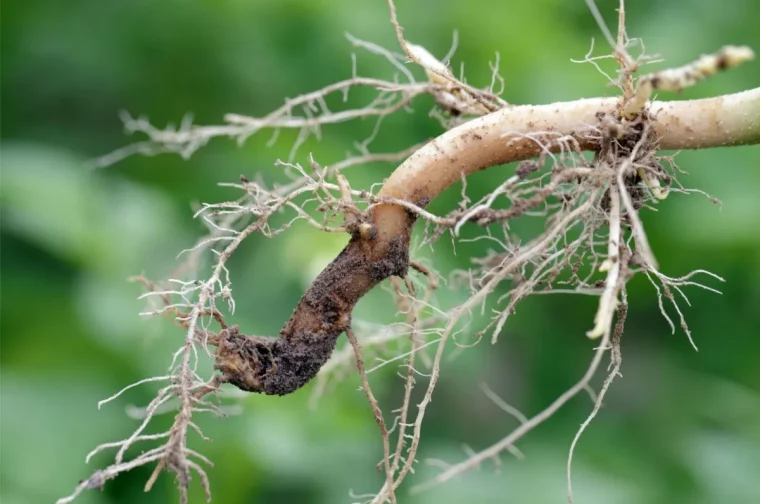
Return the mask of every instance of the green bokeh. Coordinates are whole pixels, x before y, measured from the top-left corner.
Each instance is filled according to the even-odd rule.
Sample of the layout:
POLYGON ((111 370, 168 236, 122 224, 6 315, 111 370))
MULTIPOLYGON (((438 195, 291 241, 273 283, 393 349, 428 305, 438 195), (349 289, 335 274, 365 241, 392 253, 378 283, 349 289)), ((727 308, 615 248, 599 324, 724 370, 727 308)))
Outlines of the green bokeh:
MULTIPOLYGON (((125 279, 141 272, 160 279, 176 264, 175 256, 205 231, 192 217, 193 203, 232 199, 235 192, 216 184, 260 173, 269 181, 283 180, 274 160, 287 157, 295 135, 283 134, 274 148, 258 135, 239 148, 231 140, 215 140, 186 162, 177 156, 133 157, 103 171, 87 171, 84 162, 128 143, 116 116, 120 109, 149 116, 157 125, 178 121, 190 111, 198 124, 217 124, 227 111, 262 116, 290 97, 350 76, 352 48, 343 33, 395 48, 384 0, 249 0, 19 1, 2 3, 2 259, 0 500, 5 504, 46 503, 70 492, 78 480, 109 460, 106 454, 85 465, 84 456, 95 444, 125 438, 138 423, 125 414, 126 406, 147 404, 157 387, 148 383, 99 410, 96 403, 130 382, 164 372, 182 334, 164 321, 140 319, 139 288, 125 279)), ((623 377, 614 384, 603 410, 581 440, 575 459, 575 495, 581 503, 750 503, 760 493, 760 146, 678 154, 684 182, 722 199, 722 208, 698 195, 671 197, 644 218, 662 270, 674 276, 705 267, 726 279, 722 297, 695 288, 688 291, 692 307, 683 306, 700 351, 695 353, 682 333, 671 335, 649 283, 639 278, 630 287, 631 310, 623 345, 623 377)), ((265 502, 340 503, 381 486, 379 435, 353 374, 310 407, 308 390, 285 398, 251 396, 238 401, 243 411, 226 419, 198 418, 212 443, 190 442, 216 463, 209 473, 215 502, 227 504, 265 502)), ((447 362, 425 425, 420 457, 456 462, 465 456, 462 445, 484 449, 516 425, 478 390, 482 380, 528 415, 539 411, 582 374, 593 350, 584 333, 593 317, 594 300, 546 295, 521 304, 496 346, 484 342, 447 362)), ((509 102, 540 103, 614 93, 592 66, 576 64, 599 33, 582 0, 473 0, 472 2, 398 1, 399 15, 409 38, 440 56, 447 51, 455 28, 461 41, 453 64, 464 62, 469 82, 481 86, 490 80, 488 62, 498 50, 509 102)), ((318 268, 340 249, 347 237, 321 234, 301 224, 273 240, 251 237, 230 264, 238 305, 235 321, 252 334, 275 334, 318 268)), ((582 396, 518 444, 526 460, 504 456, 498 473, 491 463, 437 490, 413 496, 402 493, 401 502, 549 503, 565 501, 565 460, 572 436, 593 405, 582 396)), ((648 50, 677 65, 726 44, 748 44, 760 51, 760 3, 749 0, 654 1, 628 1, 628 35, 643 38, 648 50)), ((164 475, 149 495, 141 490, 152 469, 143 467, 106 484, 105 491, 83 494, 81 503, 177 502, 172 478, 164 475)), ((426 116, 431 101, 421 100, 412 114, 390 119, 373 146, 378 152, 399 149, 439 133, 438 124, 426 116)), ((306 163, 309 151, 323 164, 334 163, 372 130, 370 121, 325 129, 323 142, 307 142, 297 160, 306 163)), ((760 63, 756 62, 689 89, 675 99, 708 96, 758 86, 760 63)), ((444 272, 469 265, 469 255, 484 252, 484 245, 459 244, 456 256, 445 242, 436 246, 436 265, 444 272)), ((379 292, 358 306, 357 317, 386 322, 394 319, 385 295, 379 292)), ((377 165, 348 174, 353 185, 365 188, 389 175, 392 165, 377 165)), ((378 56, 358 53, 359 74, 388 77, 392 72, 378 56)), ((401 385, 391 372, 375 377, 382 401, 394 401, 401 385)), ((481 195, 505 176, 498 168, 472 178, 469 188, 481 195)), ((614 25, 616 0, 597 1, 608 22, 614 25)), ((434 203, 444 212, 456 204, 456 191, 434 203)), ((438 469, 421 461, 415 479, 421 481, 438 469)), ((197 480, 192 487, 192 502, 203 500, 197 480)))

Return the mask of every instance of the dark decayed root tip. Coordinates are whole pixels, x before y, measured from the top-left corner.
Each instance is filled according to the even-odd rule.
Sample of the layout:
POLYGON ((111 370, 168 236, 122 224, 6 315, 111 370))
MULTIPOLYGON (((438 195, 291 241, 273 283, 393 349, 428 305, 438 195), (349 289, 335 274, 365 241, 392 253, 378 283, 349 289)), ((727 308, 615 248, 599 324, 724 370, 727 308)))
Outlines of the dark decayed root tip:
POLYGON ((217 352, 215 368, 223 373, 223 380, 234 385, 242 390, 270 395, 285 395, 296 391, 311 380, 331 355, 340 332, 333 334, 324 334, 302 333, 292 342, 285 339, 260 336, 248 336, 240 334, 236 326, 232 326, 221 334, 217 352))
POLYGON ((318 276, 304 295, 281 332, 281 338, 241 335, 235 325, 223 330, 218 339, 215 368, 222 373, 222 380, 246 391, 277 395, 289 394, 299 389, 315 377, 334 350, 339 335, 350 327, 351 313, 359 299, 382 280, 391 276, 405 276, 409 266, 408 245, 409 241, 408 228, 400 233, 382 240, 371 229, 357 229, 350 242, 333 262, 318 276))

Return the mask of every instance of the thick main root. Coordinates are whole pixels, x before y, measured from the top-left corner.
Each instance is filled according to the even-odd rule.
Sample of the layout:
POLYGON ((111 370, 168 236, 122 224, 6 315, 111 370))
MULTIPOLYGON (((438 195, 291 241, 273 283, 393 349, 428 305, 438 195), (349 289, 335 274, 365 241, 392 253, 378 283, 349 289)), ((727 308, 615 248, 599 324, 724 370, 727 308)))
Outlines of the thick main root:
MULTIPOLYGON (((743 98, 730 96, 685 102, 651 104, 648 111, 628 121, 620 115, 621 100, 617 98, 598 98, 539 106, 507 107, 454 128, 420 148, 395 170, 378 194, 378 198, 387 198, 398 202, 377 205, 364 216, 360 225, 355 225, 351 241, 332 263, 321 273, 304 295, 281 332, 281 338, 245 337, 233 330, 221 333, 215 366, 223 373, 223 379, 246 391, 280 395, 292 393, 310 381, 330 356, 340 334, 350 327, 351 313, 357 302, 381 281, 391 276, 405 277, 409 263, 409 245, 415 214, 400 204, 404 202, 422 208, 449 186, 471 173, 501 164, 528 159, 543 153, 589 150, 599 152, 615 141, 626 148, 615 154, 620 158, 629 156, 644 130, 651 132, 647 145, 639 154, 648 163, 655 150, 681 147, 685 136, 702 139, 691 147, 699 148, 748 141, 756 128, 757 115, 749 114, 730 139, 714 136, 714 124, 690 120, 686 110, 720 111, 719 116, 729 115, 743 98)), ((655 265, 643 237, 638 244, 647 263, 655 265)), ((658 174, 646 174, 646 167, 637 169, 649 184, 656 183, 658 174)), ((749 96, 760 93, 759 89, 745 92, 749 96)), ((637 221, 634 211, 629 217, 637 221)))

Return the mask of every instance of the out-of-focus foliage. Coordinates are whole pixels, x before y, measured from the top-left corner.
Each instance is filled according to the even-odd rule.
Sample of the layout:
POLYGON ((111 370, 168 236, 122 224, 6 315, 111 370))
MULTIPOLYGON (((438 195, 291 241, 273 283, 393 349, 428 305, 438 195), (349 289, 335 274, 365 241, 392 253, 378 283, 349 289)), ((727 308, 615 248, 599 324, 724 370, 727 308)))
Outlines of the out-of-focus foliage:
MULTIPOLYGON (((2 424, 0 499, 5 504, 45 503, 67 493, 106 457, 84 464, 84 455, 98 443, 126 437, 138 423, 124 414, 126 406, 146 404, 155 389, 146 384, 98 411, 95 404, 126 384, 165 371, 181 333, 164 320, 140 320, 139 286, 125 282, 134 273, 162 279, 175 264, 175 256, 204 231, 192 218, 192 203, 230 199, 237 195, 215 183, 260 173, 271 181, 283 179, 273 161, 286 157, 295 135, 284 133, 272 149, 258 136, 239 148, 231 141, 216 140, 185 162, 177 156, 135 157, 98 172, 88 171, 82 162, 127 143, 116 116, 120 109, 147 115, 160 126, 192 112, 197 123, 217 123, 226 112, 261 115, 295 95, 350 76, 350 48, 345 32, 395 49, 384 0, 256 0, 178 1, 33 0, 2 3, 2 424)), ((759 146, 678 154, 684 183, 721 198, 722 208, 699 196, 674 195, 644 217, 662 269, 674 276, 702 266, 726 278, 722 297, 700 290, 689 291, 692 307, 684 307, 700 351, 694 352, 681 332, 673 336, 658 311, 653 288, 644 280, 635 281, 629 293, 631 308, 623 345, 623 377, 614 384, 604 409, 582 439, 575 457, 576 499, 583 503, 669 503, 757 502, 760 485, 760 150, 759 146)), ((215 503, 349 503, 348 491, 374 491, 383 481, 374 466, 381 456, 380 437, 354 375, 309 407, 309 390, 284 398, 251 396, 239 401, 243 411, 226 419, 199 418, 212 443, 192 442, 216 463, 210 474, 215 503)), ((594 300, 544 295, 521 304, 496 346, 483 342, 447 362, 424 431, 421 456, 457 461, 464 457, 463 444, 481 449, 507 433, 516 424, 478 391, 481 380, 527 414, 536 413, 583 373, 594 345, 583 336, 594 314, 594 300)), ((601 54, 600 34, 582 0, 398 1, 399 15, 409 38, 442 57, 456 28, 461 42, 453 62, 464 62, 469 82, 481 86, 489 82, 488 60, 499 50, 507 100, 516 103, 557 101, 614 92, 591 66, 569 62, 583 57, 593 37, 601 54)), ((238 307, 235 319, 250 334, 275 334, 313 275, 347 240, 298 225, 276 239, 250 238, 230 264, 238 307)), ((505 456, 498 474, 490 464, 439 489, 401 502, 544 503, 565 499, 564 463, 572 436, 593 405, 582 396, 518 445, 528 458, 520 462, 505 456)), ((644 39, 647 49, 678 65, 728 43, 760 47, 760 3, 749 0, 672 2, 628 1, 628 34, 644 39)), ((104 491, 85 494, 80 503, 174 502, 177 494, 166 475, 149 495, 141 490, 152 468, 142 468, 108 483, 104 491)), ((437 123, 424 115, 431 102, 422 100, 413 113, 390 120, 373 146, 378 152, 401 148, 440 132, 437 123)), ((371 123, 325 129, 322 143, 307 142, 296 161, 306 162, 309 151, 323 164, 337 160, 372 128, 371 123)), ((757 61, 692 88, 676 99, 712 95, 759 85, 757 61)), ((462 243, 455 254, 444 242, 436 249, 436 265, 444 272, 463 266, 486 246, 462 243)), ((383 180, 393 166, 375 166, 348 174, 353 186, 366 187, 383 180)), ((385 404, 397 404, 400 383, 391 370, 374 378, 385 404)), ((366 76, 390 74, 381 57, 358 53, 358 70, 366 76)), ((502 168, 475 176, 468 187, 480 195, 505 176, 502 168)), ((365 301, 356 317, 391 321, 392 315, 365 301)), ((613 26, 617 1, 599 0, 599 6, 613 26)), ((434 203, 440 212, 455 205, 456 193, 434 203)), ((434 474, 435 468, 421 463, 416 477, 434 474)), ((192 501, 203 499, 197 487, 192 501)))

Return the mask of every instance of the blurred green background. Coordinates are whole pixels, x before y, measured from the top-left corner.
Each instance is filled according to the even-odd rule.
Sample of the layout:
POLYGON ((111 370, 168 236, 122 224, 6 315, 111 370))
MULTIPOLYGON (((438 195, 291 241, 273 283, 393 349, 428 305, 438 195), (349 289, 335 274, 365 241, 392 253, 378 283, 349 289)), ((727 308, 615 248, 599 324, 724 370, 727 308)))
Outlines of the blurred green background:
MULTIPOLYGON (((97 444, 126 437, 139 423, 125 414, 127 406, 147 404, 157 388, 151 384, 139 387, 98 411, 96 403, 132 381, 165 372, 182 333, 164 320, 141 320, 140 288, 125 279, 140 272, 161 279, 177 264, 176 255, 205 231, 192 217, 193 204, 231 199, 238 194, 215 184, 261 173, 266 181, 284 180, 274 161, 286 157, 295 135, 287 132, 270 148, 263 133, 239 148, 226 138, 214 141, 186 162, 177 156, 135 157, 100 171, 87 171, 83 162, 129 143, 116 116, 122 108, 163 125, 192 111, 197 124, 217 124, 227 111, 262 116, 293 96, 350 76, 350 47, 344 32, 396 49, 384 0, 165 0, 161 1, 15 0, 2 5, 2 398, 0 500, 5 504, 49 503, 71 491, 78 481, 109 460, 109 454, 84 465, 84 455, 97 444)), ((688 291, 693 307, 683 307, 700 351, 695 353, 682 333, 673 336, 658 310, 653 289, 644 278, 631 282, 629 324, 623 340, 623 377, 614 384, 603 410, 582 438, 575 456, 575 494, 578 503, 750 503, 760 497, 760 146, 679 153, 683 184, 706 190, 723 201, 722 209, 700 196, 674 195, 644 218, 663 271, 675 276, 704 267, 726 278, 722 297, 695 288, 688 291)), ((353 373, 312 407, 308 390, 283 398, 248 396, 238 402, 242 411, 228 418, 198 417, 212 443, 190 442, 216 463, 209 471, 215 503, 340 503, 381 486, 383 476, 374 470, 382 454, 377 428, 353 373)), ((485 342, 447 361, 425 425, 416 482, 436 473, 423 459, 462 460, 464 444, 479 450, 501 438, 517 425, 476 388, 483 381, 527 415, 536 414, 584 372, 594 347, 585 337, 595 310, 594 299, 544 295, 521 304, 495 347, 485 342)), ((398 0, 398 10, 408 38, 442 57, 456 28, 461 41, 453 65, 465 62, 469 83, 486 85, 494 51, 500 51, 507 100, 514 103, 540 103, 613 93, 593 67, 569 62, 583 57, 599 32, 582 0, 534 0, 450 2, 398 0)), ((348 239, 298 225, 276 239, 250 238, 230 264, 238 307, 234 320, 251 334, 275 334, 312 278, 348 239)), ((564 465, 572 436, 593 405, 584 395, 517 444, 527 457, 519 462, 506 454, 497 473, 491 463, 438 489, 419 495, 400 494, 402 503, 565 503, 564 465)), ((760 3, 751 0, 637 1, 628 1, 628 32, 676 66, 728 43, 760 47, 760 3)), ((151 494, 141 493, 151 467, 133 471, 78 499, 82 503, 177 502, 172 477, 162 476, 151 494)), ((411 114, 390 118, 373 146, 377 152, 398 149, 441 132, 427 113, 433 102, 422 98, 411 114)), ((368 122, 324 129, 324 141, 305 144, 296 160, 306 164, 309 151, 323 164, 336 162, 372 129, 368 122)), ((759 86, 760 61, 691 88, 675 99, 708 96, 759 86)), ((435 265, 444 273, 469 264, 469 256, 485 252, 484 244, 459 244, 456 256, 445 239, 436 249, 435 265)), ((377 292, 359 305, 356 317, 383 322, 394 320, 387 294, 377 292)), ((395 408, 401 384, 390 367, 373 378, 383 403, 395 408)), ((368 187, 389 175, 393 165, 374 165, 348 173, 355 187, 368 187)), ((358 52, 358 68, 361 75, 387 77, 392 73, 382 58, 358 52)), ((477 196, 504 178, 503 168, 473 176, 469 189, 477 196)), ((617 0, 599 0, 600 9, 613 27, 617 0)), ((444 212, 456 205, 456 193, 435 202, 435 210, 444 212)), ((195 480, 191 501, 203 501, 195 480)))

